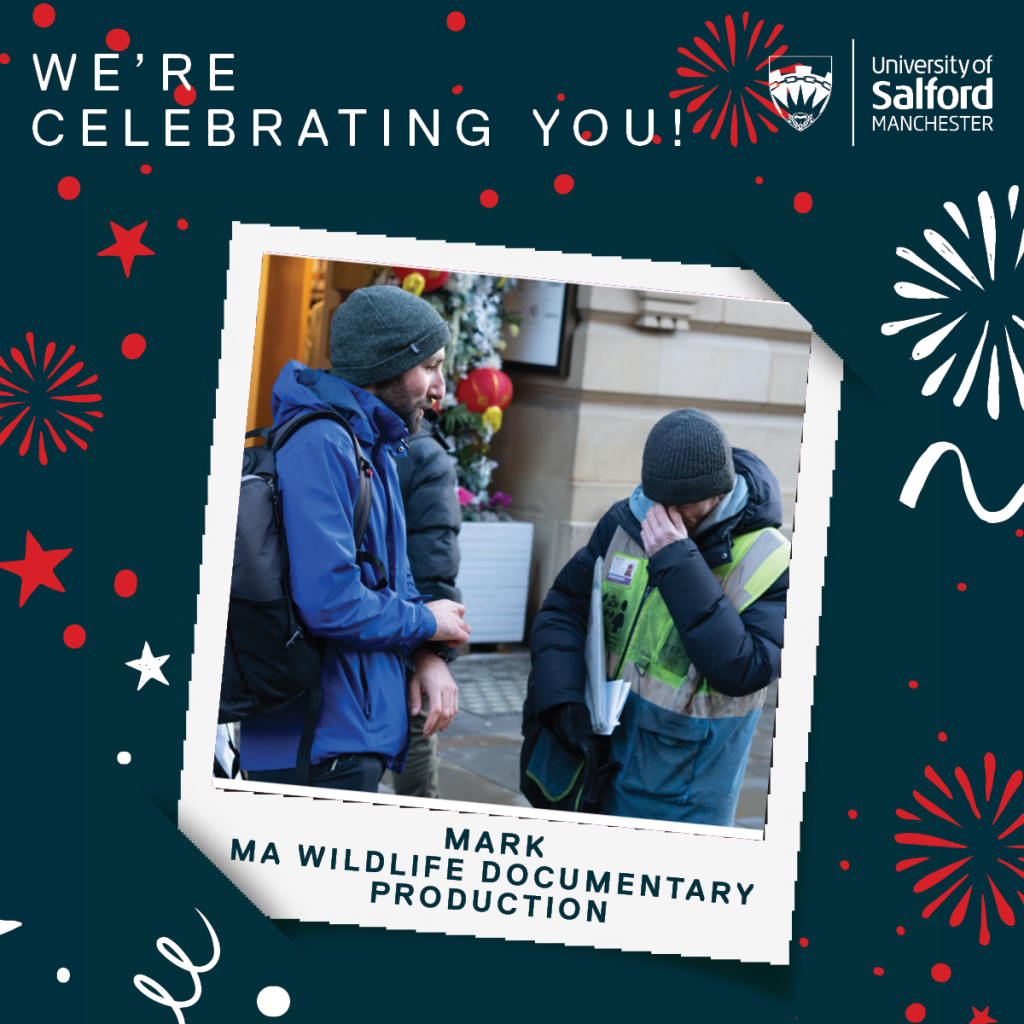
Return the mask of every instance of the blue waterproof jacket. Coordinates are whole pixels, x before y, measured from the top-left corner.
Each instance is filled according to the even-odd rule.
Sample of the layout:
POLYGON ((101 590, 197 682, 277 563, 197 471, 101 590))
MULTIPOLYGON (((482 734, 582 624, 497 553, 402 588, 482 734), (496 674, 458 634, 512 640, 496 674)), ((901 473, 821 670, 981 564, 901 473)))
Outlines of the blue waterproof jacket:
MULTIPOLYGON (((386 759, 388 767, 400 771, 404 765, 409 731, 406 703, 406 658, 436 632, 436 620, 415 589, 407 558, 405 518, 394 459, 405 456, 408 432, 401 420, 373 395, 318 370, 311 370, 293 360, 282 369, 271 393, 275 429, 300 412, 333 407, 347 417, 373 469, 371 510, 362 549, 376 555, 388 569, 388 587, 376 592, 377 575, 370 565, 357 566, 353 530, 353 513, 358 487, 357 462, 351 439, 342 426, 326 419, 313 421, 296 432, 277 454, 278 484, 289 553, 291 594, 305 628, 327 641, 322 680, 322 704, 312 749, 311 764, 317 764, 342 754, 375 752, 386 759)), ((242 722, 241 765, 248 770, 294 768, 307 704, 303 696, 273 714, 255 717, 242 722)))

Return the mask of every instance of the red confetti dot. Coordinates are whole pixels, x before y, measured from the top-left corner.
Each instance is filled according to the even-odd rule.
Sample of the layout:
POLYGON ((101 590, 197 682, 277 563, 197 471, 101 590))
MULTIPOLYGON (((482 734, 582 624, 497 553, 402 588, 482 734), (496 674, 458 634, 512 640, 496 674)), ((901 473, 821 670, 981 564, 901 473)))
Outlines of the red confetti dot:
POLYGON ((135 573, 130 570, 121 570, 116 574, 114 582, 115 593, 122 598, 128 598, 135 594, 137 587, 137 577, 135 573))
POLYGON ((958 591, 963 592, 967 590, 967 585, 961 582, 957 584, 958 591))
POLYGON ((177 222, 177 226, 179 230, 187 230, 189 225, 187 221, 183 218, 179 218, 177 222))
POLYGON ((10 63, 10 56, 6 53, 0 53, 0 64, 6 64, 10 63))
POLYGON ((581 137, 585 140, 589 140, 591 137, 591 132, 588 130, 586 130, 581 133, 581 137))
POLYGON ((655 134, 652 140, 654 144, 660 144, 662 140, 660 136, 660 135, 655 134))
POLYGON ((799 941, 800 946, 806 948, 809 944, 809 940, 803 936, 799 941))
POLYGON ((946 742, 948 738, 946 732, 938 732, 938 738, 940 742, 946 742))
POLYGON ((849 862, 846 860, 840 860, 840 866, 843 871, 849 870, 849 862))
POLYGON ((880 967, 874 967, 873 972, 876 976, 880 976, 884 975, 884 969, 880 967))
POLYGON ((911 680, 908 684, 909 688, 913 689, 917 689, 919 685, 917 680, 911 680))
POLYGON ((565 97, 563 93, 559 93, 558 95, 557 93, 557 100, 560 102, 564 101, 565 97))
POLYGON ((49 3, 41 3, 34 8, 32 17, 35 24, 39 27, 45 28, 50 26, 54 23, 56 15, 55 9, 49 3))
POLYGON ((146 348, 146 342, 143 336, 137 333, 132 333, 124 338, 121 346, 123 355, 127 358, 133 360, 139 358, 144 352, 146 348))
POLYGON ((913 1024, 918 1024, 925 1019, 926 1013, 925 1007, 919 1003, 913 1003, 908 1006, 905 1012, 906 1019, 913 1024))
POLYGON ((82 626, 75 624, 67 626, 63 633, 63 638, 64 642, 69 648, 76 649, 81 648, 84 644, 86 640, 86 632, 82 626))
POLYGON ((147 164, 143 164, 140 168, 141 173, 147 175, 151 173, 152 169, 151 165, 147 164))
POLYGON ((948 981, 951 976, 951 970, 949 966, 943 963, 936 963, 931 970, 931 975, 934 980, 941 983, 948 981))
POLYGON ((757 176, 755 179, 755 183, 761 185, 759 184, 763 184, 763 180, 764 180, 762 176, 757 176))
POLYGON ((848 812, 848 817, 851 819, 856 819, 858 812, 854 809, 850 809, 848 812))
POLYGON ((811 210, 813 204, 813 200, 810 194, 806 192, 800 192, 794 198, 793 202, 794 208, 798 213, 805 214, 811 210))
POLYGON ((80 193, 81 189, 79 181, 74 176, 65 176, 58 183, 57 190, 60 197, 66 200, 74 200, 80 193))
POLYGON ((106 36, 106 45, 112 50, 119 52, 124 51, 130 44, 130 36, 124 29, 112 29, 106 36))
MULTIPOLYGON (((1017 529, 1014 534, 1018 537, 1024 537, 1024 529, 1017 529)), ((7 62, 3 60, 3 56, 7 55, 0 55, 0 61, 7 62)))
POLYGON ((569 174, 559 174, 554 180, 554 190, 560 194, 567 194, 574 188, 574 180, 569 174))
POLYGON ((490 209, 497 205, 499 198, 497 192, 491 189, 486 189, 479 195, 480 203, 486 208, 490 209))
POLYGON ((452 93, 456 95, 461 94, 464 88, 460 85, 457 85, 452 88, 452 93))
POLYGON ((189 106, 196 100, 197 93, 194 87, 188 88, 183 84, 179 84, 175 89, 173 95, 176 102, 182 106, 189 106))
POLYGON ((897 934, 901 936, 905 934, 905 928, 902 926, 897 926, 896 930, 897 934))
POLYGON ((446 19, 447 26, 451 31, 456 32, 461 31, 464 27, 466 23, 466 17, 460 12, 454 11, 449 13, 446 19))

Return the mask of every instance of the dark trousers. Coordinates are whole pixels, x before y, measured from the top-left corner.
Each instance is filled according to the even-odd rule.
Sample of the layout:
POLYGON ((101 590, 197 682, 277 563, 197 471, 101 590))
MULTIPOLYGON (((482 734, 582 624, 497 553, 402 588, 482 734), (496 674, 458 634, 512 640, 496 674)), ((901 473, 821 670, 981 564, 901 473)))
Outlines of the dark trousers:
MULTIPOLYGON (((386 765, 385 761, 381 756, 371 753, 343 755, 310 767, 310 786, 345 790, 376 793, 386 765)), ((295 768, 267 770, 251 770, 247 772, 248 780, 284 784, 297 784, 295 768)))

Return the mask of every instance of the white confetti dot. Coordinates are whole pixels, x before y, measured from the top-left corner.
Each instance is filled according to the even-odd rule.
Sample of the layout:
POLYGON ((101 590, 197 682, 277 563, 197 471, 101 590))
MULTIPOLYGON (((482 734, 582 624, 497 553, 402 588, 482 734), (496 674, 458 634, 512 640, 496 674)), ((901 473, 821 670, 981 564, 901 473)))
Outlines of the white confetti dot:
POLYGON ((284 988, 277 986, 269 986, 262 989, 257 996, 257 1007, 264 1016, 271 1017, 279 1017, 285 1014, 290 1006, 290 996, 284 988))
POLYGON ((120 765, 128 765, 131 761, 131 753, 127 751, 122 751, 117 754, 117 760, 120 765))
POLYGON ((67 968, 63 967, 58 970, 56 976, 59 983, 67 983, 70 979, 70 972, 67 968))

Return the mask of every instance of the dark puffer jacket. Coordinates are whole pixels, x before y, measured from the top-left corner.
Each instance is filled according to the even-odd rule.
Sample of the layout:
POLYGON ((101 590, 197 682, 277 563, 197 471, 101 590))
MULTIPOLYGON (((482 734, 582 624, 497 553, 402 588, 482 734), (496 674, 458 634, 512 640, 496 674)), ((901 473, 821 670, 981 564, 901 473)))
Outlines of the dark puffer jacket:
POLYGON ((456 488, 456 472, 446 444, 437 424, 437 414, 427 409, 419 430, 408 442, 408 458, 396 460, 401 494, 406 513, 409 562, 417 591, 429 601, 446 599, 461 602, 461 593, 455 585, 460 559, 458 535, 461 524, 461 513, 456 488))
MULTIPOLYGON (((651 582, 658 587, 693 660, 716 691, 736 697, 762 689, 779 675, 789 573, 788 569, 752 606, 738 616, 711 570, 728 558, 733 537, 782 522, 782 500, 777 480, 761 459, 744 449, 732 449, 736 470, 747 482, 749 494, 743 509, 695 540, 690 537, 664 547, 650 561, 651 582)), ((524 713, 523 766, 527 764, 541 723, 550 709, 566 702, 585 703, 586 675, 583 655, 595 557, 605 555, 617 527, 621 526, 640 544, 640 527, 627 500, 616 503, 598 524, 587 546, 576 553, 560 572, 534 622, 530 638, 532 668, 524 713)))

